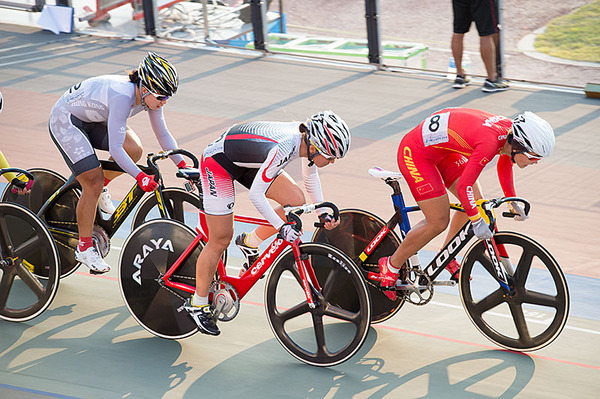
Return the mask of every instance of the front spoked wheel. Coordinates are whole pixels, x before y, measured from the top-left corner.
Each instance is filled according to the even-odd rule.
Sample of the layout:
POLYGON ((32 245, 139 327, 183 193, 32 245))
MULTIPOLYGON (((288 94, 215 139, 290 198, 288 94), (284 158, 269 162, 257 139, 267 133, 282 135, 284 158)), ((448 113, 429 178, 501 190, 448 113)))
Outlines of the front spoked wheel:
POLYGON ((521 234, 510 232, 499 232, 493 236, 497 245, 503 245, 516 269, 514 275, 509 278, 509 284, 513 292, 510 296, 505 296, 494 276, 496 272, 482 241, 472 246, 465 256, 460 274, 460 290, 462 303, 469 317, 476 327, 489 339, 498 345, 511 350, 523 351, 537 350, 547 345, 557 338, 566 324, 569 308, 569 296, 567 284, 563 273, 552 255, 535 241, 521 234))
POLYGON ((370 325, 371 311, 369 292, 364 279, 354 263, 349 257, 337 249, 323 243, 305 243, 300 245, 301 253, 308 256, 308 262, 314 271, 322 291, 316 291, 313 284, 312 294, 316 304, 315 308, 309 307, 302 285, 298 269, 291 249, 284 252, 275 262, 269 276, 266 287, 266 310, 269 323, 277 339, 290 354, 305 363, 316 366, 331 366, 344 362, 357 352, 364 342, 370 325))
POLYGON ((368 285, 372 303, 372 323, 380 323, 390 318, 400 310, 405 300, 404 295, 398 295, 396 300, 391 301, 380 288, 370 283, 368 279, 368 272, 379 273, 378 260, 382 257, 392 255, 401 242, 395 231, 390 231, 384 238, 379 241, 375 249, 365 258, 361 260, 361 255, 369 244, 387 224, 374 214, 359 209, 346 209, 340 211, 340 225, 331 231, 321 227, 315 230, 312 241, 330 244, 344 252, 359 266, 368 285))
POLYGON ((44 225, 33 212, 22 206, 10 203, 0 203, 0 318, 10 321, 19 322, 30 320, 42 313, 50 305, 58 289, 60 264, 57 249, 52 237, 44 225), (47 278, 38 278, 41 273, 47 278))
MULTIPOLYGON (((184 303, 192 294, 184 290, 167 287, 161 278, 193 241, 195 234, 190 228, 177 221, 160 219, 147 222, 136 229, 127 239, 122 249, 119 261, 119 286, 126 305, 132 315, 140 325, 153 334, 162 338, 179 339, 187 337, 195 333, 198 329, 194 321, 183 308, 184 303)), ((198 246, 189 254, 171 277, 173 281, 195 287, 195 270, 196 260, 204 246, 201 241, 198 246)))

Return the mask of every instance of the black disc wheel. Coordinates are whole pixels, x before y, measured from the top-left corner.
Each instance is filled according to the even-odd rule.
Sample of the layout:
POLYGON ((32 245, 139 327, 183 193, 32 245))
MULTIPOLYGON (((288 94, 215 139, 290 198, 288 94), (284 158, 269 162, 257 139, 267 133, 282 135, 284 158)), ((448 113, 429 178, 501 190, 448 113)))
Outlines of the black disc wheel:
POLYGON ((292 250, 285 250, 274 263, 266 285, 266 310, 269 323, 277 339, 290 354, 305 363, 316 366, 333 366, 350 358, 364 343, 370 324, 370 301, 368 288, 361 274, 352 260, 340 251, 328 245, 320 243, 305 243, 300 245, 301 253, 307 257, 307 262, 314 271, 320 290, 315 289, 315 283, 311 287, 312 300, 316 303, 314 307, 309 306, 292 250))
POLYGON ((11 203, 0 203, 0 318, 5 320, 18 322, 30 320, 42 313, 50 305, 58 289, 60 264, 57 250, 53 239, 45 226, 33 212, 22 206, 11 203), (46 277, 40 278, 43 273, 46 277))
MULTIPOLYGON (((55 240, 59 253, 61 269, 61 277, 65 277, 73 273, 78 268, 79 263, 75 258, 75 250, 79 241, 76 217, 76 209, 80 194, 78 190, 70 190, 61 195, 54 204, 42 214, 38 214, 45 202, 67 181, 64 177, 53 171, 41 168, 27 170, 36 178, 29 194, 20 196, 11 192, 8 185, 2 194, 2 201, 18 203, 35 212, 47 226, 55 240)), ((39 277, 47 277, 44 273, 39 277)))
POLYGON ((569 296, 567 284, 563 273, 554 258, 540 244, 521 234, 510 232, 499 232, 493 236, 496 244, 505 248, 514 267, 514 274, 509 276, 510 295, 505 294, 495 278, 496 272, 493 264, 488 255, 483 240, 471 247, 465 256, 460 274, 460 292, 463 305, 473 324, 489 339, 496 344, 510 350, 521 351, 537 350, 549 344, 560 334, 566 323, 569 309, 569 296))
MULTIPOLYGON (((137 322, 148 331, 157 336, 169 339, 181 339, 193 334, 198 330, 195 322, 183 308, 184 302, 193 294, 182 289, 167 287, 161 278, 193 241, 195 234, 190 228, 178 221, 160 219, 147 222, 136 229, 127 239, 122 249, 119 262, 119 284, 122 295, 128 309, 137 322)), ((198 246, 188 255, 171 277, 171 281, 187 285, 195 288, 195 270, 196 260, 204 246, 201 241, 198 246)))
POLYGON ((321 227, 316 229, 312 241, 330 244, 344 252, 359 266, 365 279, 368 283, 372 304, 372 323, 380 323, 392 317, 404 305, 404 295, 398 295, 397 299, 392 301, 377 287, 366 279, 369 272, 379 273, 378 262, 379 258, 391 255, 401 243, 395 232, 391 231, 381 240, 371 254, 363 260, 359 257, 386 224, 380 218, 368 212, 356 209, 340 210, 340 225, 331 231, 321 227))

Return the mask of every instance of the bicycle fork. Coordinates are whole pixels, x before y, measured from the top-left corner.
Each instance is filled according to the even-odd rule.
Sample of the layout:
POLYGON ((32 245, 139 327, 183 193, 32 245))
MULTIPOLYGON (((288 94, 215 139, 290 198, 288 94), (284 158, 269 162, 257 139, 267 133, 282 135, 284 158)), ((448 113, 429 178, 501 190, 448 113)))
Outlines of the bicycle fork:
POLYGON ((313 269, 309 262, 308 255, 301 252, 297 243, 292 244, 292 248, 296 264, 297 265, 303 289, 310 309, 316 309, 317 304, 313 298, 313 292, 316 294, 322 290, 319 284, 313 269))

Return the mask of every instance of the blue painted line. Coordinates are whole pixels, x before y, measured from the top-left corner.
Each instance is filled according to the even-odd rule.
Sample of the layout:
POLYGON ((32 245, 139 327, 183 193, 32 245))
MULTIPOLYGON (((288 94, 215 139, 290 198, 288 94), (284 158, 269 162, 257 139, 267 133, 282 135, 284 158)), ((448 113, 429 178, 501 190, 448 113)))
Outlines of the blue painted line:
POLYGON ((81 399, 81 398, 52 393, 50 392, 42 391, 19 387, 3 384, 0 383, 0 388, 3 388, 11 390, 16 391, 24 392, 34 394, 43 395, 47 397, 57 398, 64 399, 81 399))

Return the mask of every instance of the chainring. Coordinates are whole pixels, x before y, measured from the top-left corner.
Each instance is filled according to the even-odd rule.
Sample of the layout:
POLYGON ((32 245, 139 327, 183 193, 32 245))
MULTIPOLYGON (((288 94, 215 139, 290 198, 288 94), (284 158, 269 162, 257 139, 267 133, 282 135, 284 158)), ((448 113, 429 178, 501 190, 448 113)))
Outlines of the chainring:
POLYGON ((406 301, 414 305, 422 306, 430 302, 433 297, 434 291, 434 287, 430 278, 426 273, 419 269, 411 269, 408 273, 406 281, 408 282, 407 287, 398 291, 403 293, 406 301))
POLYGON ((239 296, 235 288, 229 283, 221 281, 213 281, 209 291, 209 295, 214 311, 214 316, 220 321, 229 321, 236 317, 239 312, 240 304, 239 296))
POLYGON ((97 250, 100 255, 104 258, 106 257, 110 250, 111 245, 110 243, 110 239, 104 229, 98 225, 94 225, 92 234, 93 244, 97 250))

